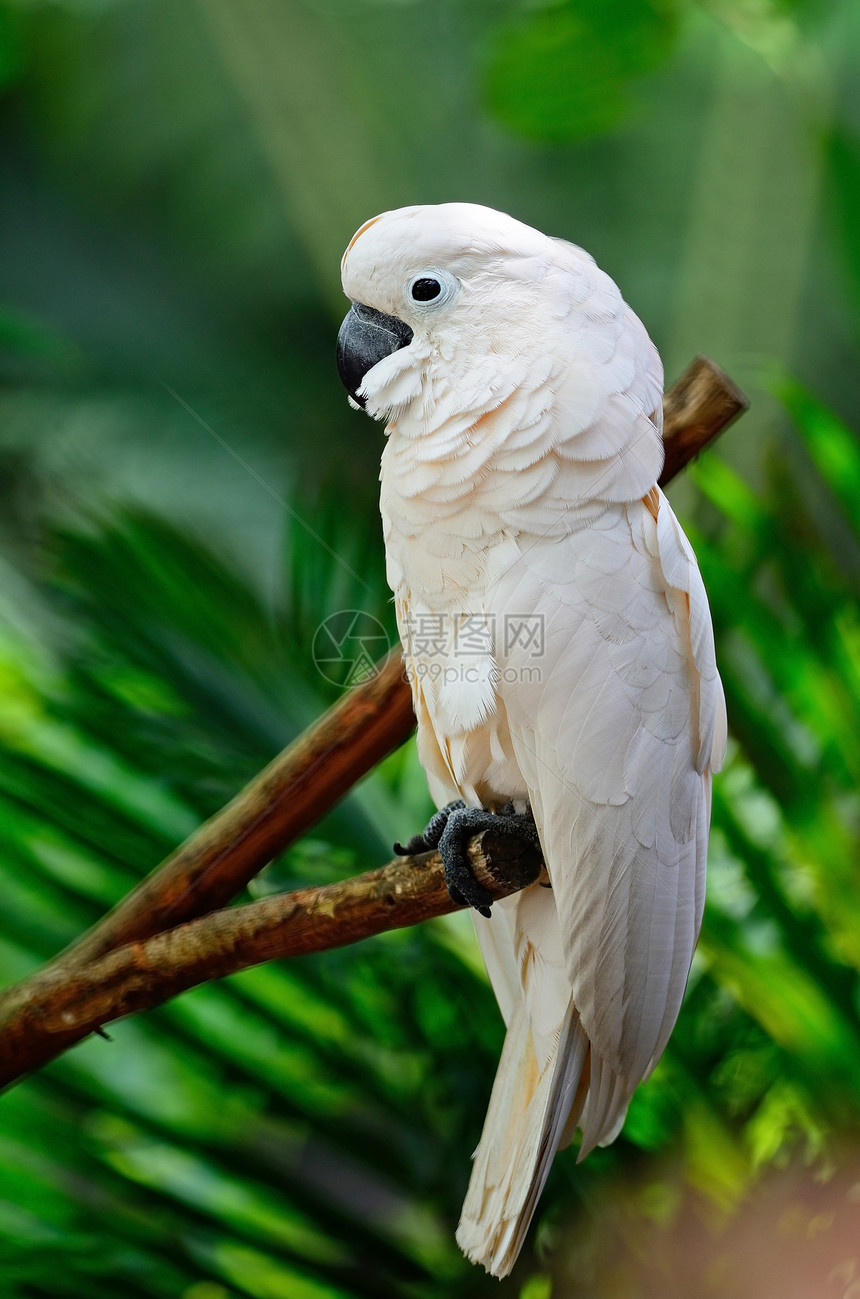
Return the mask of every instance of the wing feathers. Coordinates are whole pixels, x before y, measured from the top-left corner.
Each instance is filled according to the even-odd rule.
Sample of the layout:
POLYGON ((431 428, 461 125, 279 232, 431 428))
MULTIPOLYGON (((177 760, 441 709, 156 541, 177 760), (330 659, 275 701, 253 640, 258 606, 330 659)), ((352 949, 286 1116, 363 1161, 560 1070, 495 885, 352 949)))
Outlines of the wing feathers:
POLYGON ((582 1128, 581 1156, 618 1135, 632 1092, 659 1059, 678 1014, 701 917, 709 805, 708 775, 699 758, 720 753, 721 696, 704 593, 693 557, 664 497, 656 496, 656 515, 646 503, 606 510, 592 525, 562 542, 549 537, 500 551, 489 584, 488 615, 534 615, 543 621, 541 650, 517 643, 504 655, 496 644, 498 706, 539 827, 553 890, 530 889, 496 906, 493 920, 476 919, 477 933, 509 1029, 458 1233, 464 1251, 497 1275, 507 1275, 521 1245, 555 1151, 582 1128))
POLYGON ((518 762, 532 796, 551 876, 574 1002, 596 1056, 583 1120, 588 1124, 587 1145, 602 1139, 663 1047, 680 1006, 699 923, 698 899, 704 867, 702 825, 708 825, 707 778, 696 769, 699 752, 714 750, 719 691, 706 603, 695 561, 664 497, 659 497, 656 521, 643 503, 606 512, 599 525, 561 545, 548 539, 531 547, 500 580, 496 597, 499 609, 533 610, 544 618, 546 631, 539 681, 523 684, 528 656, 515 652, 502 662, 503 679, 516 679, 516 690, 500 689, 518 762), (603 1068, 623 1080, 613 1102, 603 1068))

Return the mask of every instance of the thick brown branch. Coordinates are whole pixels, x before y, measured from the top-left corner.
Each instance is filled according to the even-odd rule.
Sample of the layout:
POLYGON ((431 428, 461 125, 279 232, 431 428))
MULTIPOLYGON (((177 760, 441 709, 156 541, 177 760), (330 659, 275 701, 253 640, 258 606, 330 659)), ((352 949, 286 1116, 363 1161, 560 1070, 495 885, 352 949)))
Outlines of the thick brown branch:
MULTIPOLYGON (((381 664, 377 676, 354 688, 277 758, 225 808, 203 826, 92 929, 51 963, 52 968, 72 970, 123 944, 155 934, 226 904, 274 857, 324 815, 362 777, 409 736, 414 726, 409 687, 403 676, 400 651, 396 648, 381 664)), ((664 397, 666 465, 660 481, 665 485, 747 407, 746 399, 717 365, 699 356, 664 397)))
MULTIPOLYGON (((407 927, 458 909, 448 896, 442 864, 437 852, 396 859, 380 869, 334 884, 270 897, 244 906, 218 911, 145 940, 120 947, 74 971, 47 968, 6 995, 0 1020, 0 1086, 4 1086, 43 1064, 106 1023, 151 1008, 204 981, 228 975, 270 959, 308 954, 351 943, 390 929, 407 927)), ((498 899, 536 880, 542 866, 538 850, 520 841, 485 831, 472 841, 469 858, 478 880, 498 899)))
MULTIPOLYGON (((265 865, 323 815, 384 756, 408 737, 414 724, 409 687, 404 678, 399 649, 380 664, 377 675, 352 690, 84 936, 41 971, 0 996, 0 1078, 8 1082, 60 1053, 104 1022, 159 1004, 185 988, 277 956, 320 950, 453 910, 443 886, 438 859, 415 866, 403 861, 327 889, 315 889, 218 912, 265 865)), ((699 357, 665 397, 666 467, 660 481, 664 485, 746 407, 746 399, 714 364, 699 357)), ((502 890, 482 880, 499 897, 525 885, 508 880, 502 890)))

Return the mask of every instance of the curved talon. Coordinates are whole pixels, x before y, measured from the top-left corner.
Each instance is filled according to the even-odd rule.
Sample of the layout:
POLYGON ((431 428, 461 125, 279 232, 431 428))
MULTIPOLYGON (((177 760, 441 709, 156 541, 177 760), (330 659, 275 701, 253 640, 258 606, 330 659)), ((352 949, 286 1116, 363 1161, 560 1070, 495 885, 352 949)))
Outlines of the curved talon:
POLYGON ((438 846, 449 819, 453 814, 465 808, 464 800, 455 800, 446 805, 434 814, 423 832, 412 836, 405 845, 401 845, 398 841, 393 844, 393 851, 398 855, 411 855, 432 850, 438 846))
POLYGON ((475 878, 470 865, 466 848, 471 837, 495 821, 493 814, 477 809, 462 808, 451 813, 439 842, 439 850, 444 864, 446 884, 452 900, 472 907, 489 917, 493 900, 492 896, 475 878))
POLYGON ((405 845, 401 844, 398 840, 393 843, 393 852, 398 855, 409 856, 429 850, 423 834, 412 835, 405 845))

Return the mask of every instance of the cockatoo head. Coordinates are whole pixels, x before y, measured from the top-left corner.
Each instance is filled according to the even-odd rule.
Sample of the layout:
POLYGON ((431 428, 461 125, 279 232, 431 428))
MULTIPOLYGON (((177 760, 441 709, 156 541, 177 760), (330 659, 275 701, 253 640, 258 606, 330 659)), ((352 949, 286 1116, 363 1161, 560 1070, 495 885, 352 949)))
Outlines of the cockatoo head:
POLYGON ((471 392, 484 404, 489 392, 502 401, 530 360, 556 353, 554 345, 563 328, 569 329, 571 305, 594 296, 596 277, 605 279, 585 252, 494 210, 471 203, 406 207, 381 214, 362 225, 351 240, 342 261, 342 286, 353 304, 342 325, 338 341, 338 369, 351 398, 376 418, 395 415, 409 405, 425 426, 433 411, 448 409, 455 392, 461 410, 468 407, 471 392))

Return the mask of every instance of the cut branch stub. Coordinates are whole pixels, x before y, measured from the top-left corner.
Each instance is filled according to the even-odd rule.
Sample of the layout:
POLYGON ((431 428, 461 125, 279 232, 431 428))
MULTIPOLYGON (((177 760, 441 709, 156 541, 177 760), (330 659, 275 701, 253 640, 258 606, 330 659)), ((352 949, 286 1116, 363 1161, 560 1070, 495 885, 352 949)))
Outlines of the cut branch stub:
POLYGON ((663 487, 749 407, 749 402, 745 395, 717 365, 707 357, 698 356, 664 396, 664 432, 665 464, 659 482, 663 487))

